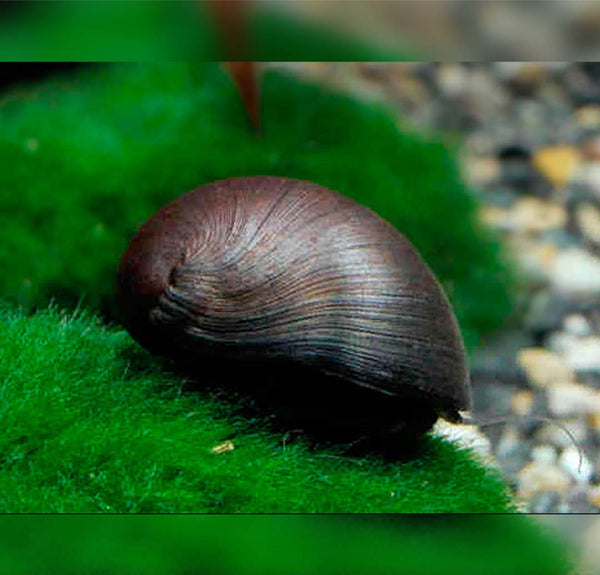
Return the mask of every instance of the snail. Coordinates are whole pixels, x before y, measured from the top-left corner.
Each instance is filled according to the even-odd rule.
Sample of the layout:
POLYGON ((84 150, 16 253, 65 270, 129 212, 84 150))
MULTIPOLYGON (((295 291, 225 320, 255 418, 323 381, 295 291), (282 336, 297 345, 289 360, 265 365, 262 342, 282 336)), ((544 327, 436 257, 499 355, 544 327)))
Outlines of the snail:
POLYGON ((288 399, 288 409, 299 415, 311 412, 310 418, 343 435, 388 433, 393 430, 418 437, 430 429, 439 417, 460 422, 459 411, 470 408, 470 385, 464 345, 453 310, 437 279, 411 243, 392 224, 348 197, 307 181, 267 176, 228 179, 204 185, 170 202, 142 225, 124 253, 118 269, 117 295, 124 325, 137 342, 151 351, 221 375, 231 369, 251 392, 281 395, 288 399))

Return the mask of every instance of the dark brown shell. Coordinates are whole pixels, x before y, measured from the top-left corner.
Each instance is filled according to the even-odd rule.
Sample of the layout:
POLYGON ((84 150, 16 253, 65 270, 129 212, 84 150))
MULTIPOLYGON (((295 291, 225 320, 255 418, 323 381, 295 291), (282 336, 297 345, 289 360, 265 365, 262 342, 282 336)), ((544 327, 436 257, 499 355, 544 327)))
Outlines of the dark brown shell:
POLYGON ((342 380, 348 389, 360 387, 379 397, 422 397, 439 413, 454 418, 458 410, 469 408, 469 385, 464 346, 452 309, 436 278, 407 239, 375 213, 344 196, 310 182, 272 177, 252 177, 224 180, 201 187, 170 202, 140 228, 121 260, 118 276, 118 294, 125 326, 139 343, 156 353, 198 359, 216 357, 223 361, 281 363, 293 374, 295 367, 309 367, 342 380))

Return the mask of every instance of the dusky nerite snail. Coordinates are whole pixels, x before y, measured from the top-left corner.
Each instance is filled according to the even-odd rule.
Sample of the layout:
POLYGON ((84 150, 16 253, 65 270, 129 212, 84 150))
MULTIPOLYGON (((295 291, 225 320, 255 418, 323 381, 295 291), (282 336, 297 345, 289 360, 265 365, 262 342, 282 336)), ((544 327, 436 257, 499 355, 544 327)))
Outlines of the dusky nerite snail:
POLYGON ((440 415, 454 422, 460 419, 458 411, 470 407, 469 379, 464 346, 453 311, 438 281, 409 241, 390 224, 369 209, 340 194, 310 182, 274 177, 250 177, 224 180, 199 187, 167 204, 141 226, 122 258, 119 267, 117 293, 125 327, 140 344, 151 351, 223 374, 237 367, 237 376, 251 391, 277 393, 289 399, 288 408, 343 433, 376 434, 398 429, 418 435, 429 429, 440 415))

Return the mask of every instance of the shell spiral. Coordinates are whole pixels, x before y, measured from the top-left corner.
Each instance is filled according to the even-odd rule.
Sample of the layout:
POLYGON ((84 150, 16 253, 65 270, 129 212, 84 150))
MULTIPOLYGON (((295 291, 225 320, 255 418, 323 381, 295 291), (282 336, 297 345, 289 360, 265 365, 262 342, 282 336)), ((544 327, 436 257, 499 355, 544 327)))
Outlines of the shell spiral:
POLYGON ((464 346, 453 311, 438 281, 410 242, 390 224, 367 208, 338 193, 306 181, 272 177, 251 177, 225 180, 206 185, 173 200, 142 225, 123 256, 119 267, 117 292, 125 326, 139 343, 156 353, 169 356, 230 361, 284 362, 290 368, 309 367, 380 396, 425 397, 438 414, 456 416, 457 411, 469 407, 469 383, 464 346))

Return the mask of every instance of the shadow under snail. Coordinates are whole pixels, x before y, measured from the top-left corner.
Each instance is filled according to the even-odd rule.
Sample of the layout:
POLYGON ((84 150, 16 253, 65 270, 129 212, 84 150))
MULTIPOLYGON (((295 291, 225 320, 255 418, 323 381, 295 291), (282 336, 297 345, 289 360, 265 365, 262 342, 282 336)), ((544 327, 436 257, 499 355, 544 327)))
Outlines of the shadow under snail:
POLYGON ((205 185, 170 202, 142 225, 123 256, 119 266, 117 292, 124 325, 136 341, 154 353, 171 357, 198 371, 236 379, 237 385, 257 395, 278 396, 302 424, 312 421, 343 438, 395 432, 416 438, 431 428, 439 416, 460 422, 459 410, 470 408, 470 386, 464 346, 453 311, 438 281, 410 242, 395 228, 371 210, 338 193, 307 181, 273 177, 249 177, 224 180, 205 185))

